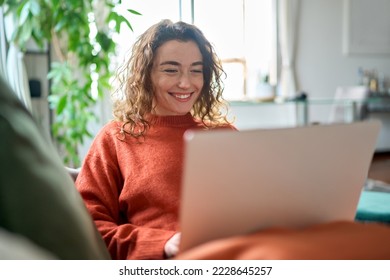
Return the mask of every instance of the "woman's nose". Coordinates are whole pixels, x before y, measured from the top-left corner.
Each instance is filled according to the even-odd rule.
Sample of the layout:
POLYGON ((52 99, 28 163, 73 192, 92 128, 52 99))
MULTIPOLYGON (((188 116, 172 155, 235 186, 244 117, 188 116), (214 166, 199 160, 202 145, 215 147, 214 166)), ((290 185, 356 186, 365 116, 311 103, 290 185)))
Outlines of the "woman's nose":
POLYGON ((180 88, 189 88, 191 84, 191 81, 189 75, 190 74, 182 73, 180 76, 179 80, 178 85, 180 88))

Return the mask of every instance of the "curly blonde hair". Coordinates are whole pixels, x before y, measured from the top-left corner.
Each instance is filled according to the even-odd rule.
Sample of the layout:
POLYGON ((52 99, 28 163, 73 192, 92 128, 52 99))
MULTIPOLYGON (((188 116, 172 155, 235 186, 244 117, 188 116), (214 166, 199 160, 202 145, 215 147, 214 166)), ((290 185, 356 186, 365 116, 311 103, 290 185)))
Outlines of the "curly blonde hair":
POLYGON ((203 61, 203 72, 204 84, 199 97, 192 108, 191 113, 195 118, 199 118, 207 128, 229 123, 226 117, 228 108, 226 101, 222 98, 223 84, 221 77, 225 73, 221 67, 221 63, 216 54, 211 44, 199 29, 193 25, 181 21, 174 23, 169 20, 162 20, 145 31, 138 39, 133 46, 130 58, 119 69, 117 77, 119 82, 119 86, 115 94, 119 92, 122 98, 117 98, 114 102, 113 111, 115 119, 123 122, 123 128, 129 124, 130 130, 125 131, 136 137, 143 136, 150 125, 145 117, 148 114, 152 112, 153 107, 154 90, 151 77, 152 68, 157 49, 166 42, 172 40, 176 40, 185 42, 192 41, 196 43, 202 55, 203 61))

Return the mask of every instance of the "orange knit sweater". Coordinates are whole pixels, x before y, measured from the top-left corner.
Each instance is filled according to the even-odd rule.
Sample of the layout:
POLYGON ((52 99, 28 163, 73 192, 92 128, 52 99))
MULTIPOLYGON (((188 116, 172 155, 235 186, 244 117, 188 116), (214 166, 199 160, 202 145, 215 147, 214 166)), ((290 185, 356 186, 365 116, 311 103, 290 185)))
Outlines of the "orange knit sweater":
MULTIPOLYGON (((178 214, 183 156, 183 133, 188 129, 204 129, 203 123, 194 120, 191 114, 180 116, 152 117, 153 124, 147 132, 144 138, 139 141, 129 135, 120 133, 122 122, 112 122, 103 127, 94 140, 86 157, 76 182, 77 187, 82 196, 89 211, 105 241, 113 259, 164 259, 164 244, 176 233, 178 226, 178 214)), ((230 125, 223 128, 236 129, 230 125)))

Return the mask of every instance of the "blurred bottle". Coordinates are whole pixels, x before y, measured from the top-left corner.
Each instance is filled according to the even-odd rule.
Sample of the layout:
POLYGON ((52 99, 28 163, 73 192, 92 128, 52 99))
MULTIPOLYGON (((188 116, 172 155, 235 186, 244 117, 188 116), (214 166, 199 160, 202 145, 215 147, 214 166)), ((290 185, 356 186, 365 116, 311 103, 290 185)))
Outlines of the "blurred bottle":
POLYGON ((371 73, 370 79, 369 86, 370 91, 376 93, 378 92, 378 80, 377 75, 378 77, 376 70, 373 70, 371 73))
POLYGON ((357 72, 358 78, 357 84, 360 86, 364 85, 364 71, 362 67, 359 67, 357 72))
POLYGON ((370 77, 371 75, 369 71, 368 70, 364 70, 363 79, 363 83, 361 84, 367 87, 369 87, 370 83, 370 77))
POLYGON ((384 73, 380 72, 378 75, 378 92, 382 94, 385 93, 386 90, 385 85, 385 77, 384 73))

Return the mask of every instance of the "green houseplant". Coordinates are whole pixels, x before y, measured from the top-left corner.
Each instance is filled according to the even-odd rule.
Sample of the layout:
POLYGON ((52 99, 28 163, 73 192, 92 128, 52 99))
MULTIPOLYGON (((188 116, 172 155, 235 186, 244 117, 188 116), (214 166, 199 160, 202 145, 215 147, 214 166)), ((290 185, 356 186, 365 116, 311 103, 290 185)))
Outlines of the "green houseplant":
POLYGON ((13 13, 17 21, 17 26, 11 40, 23 50, 29 40, 33 40, 37 45, 43 48, 45 44, 49 43, 57 58, 52 63, 48 77, 51 81, 49 103, 54 115, 52 126, 52 134, 59 149, 64 156, 64 163, 77 168, 80 164, 78 149, 85 139, 92 136, 88 128, 89 123, 98 119, 93 110, 97 101, 110 91, 110 81, 115 71, 111 68, 110 62, 116 51, 116 44, 113 39, 113 35, 120 32, 122 24, 127 25, 132 31, 132 27, 126 16, 131 15, 141 15, 136 11, 127 8, 123 16, 123 10, 117 9, 122 5, 122 0, 0 0, 0 4, 5 8, 6 14, 13 13))

